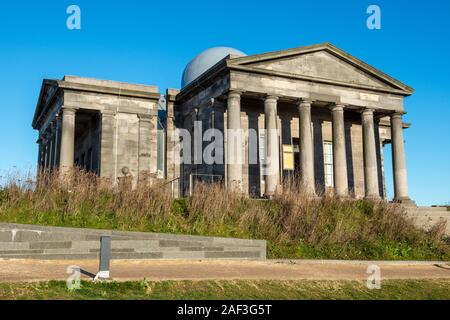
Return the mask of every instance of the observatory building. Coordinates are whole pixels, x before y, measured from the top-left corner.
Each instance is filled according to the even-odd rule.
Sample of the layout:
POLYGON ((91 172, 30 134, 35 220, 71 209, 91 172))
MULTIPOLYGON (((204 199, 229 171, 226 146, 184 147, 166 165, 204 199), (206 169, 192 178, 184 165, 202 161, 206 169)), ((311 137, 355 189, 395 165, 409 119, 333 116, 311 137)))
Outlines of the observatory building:
POLYGON ((315 196, 330 192, 340 197, 371 198, 386 198, 383 146, 391 143, 395 200, 401 202, 409 202, 403 130, 409 126, 403 122, 404 98, 414 93, 410 87, 330 44, 326 43, 317 45, 248 56, 235 49, 223 47, 208 49, 193 59, 186 67, 182 76, 181 89, 167 89, 162 95, 157 87, 68 76, 60 80, 44 80, 33 121, 33 128, 39 131, 39 145, 38 164, 44 171, 59 168, 63 171, 78 166, 110 180, 114 184, 127 181, 134 186, 140 183, 168 186, 175 196, 183 196, 193 192, 196 181, 221 181, 227 188, 256 197, 272 197, 287 182, 297 181, 307 194, 315 196), (215 162, 206 161, 202 155, 213 145, 215 162), (267 170, 268 159, 275 170, 267 170), (199 144, 195 137, 199 132, 202 137, 199 144), (229 132, 244 132, 233 136, 229 132), (220 132, 207 137, 210 132, 220 132))

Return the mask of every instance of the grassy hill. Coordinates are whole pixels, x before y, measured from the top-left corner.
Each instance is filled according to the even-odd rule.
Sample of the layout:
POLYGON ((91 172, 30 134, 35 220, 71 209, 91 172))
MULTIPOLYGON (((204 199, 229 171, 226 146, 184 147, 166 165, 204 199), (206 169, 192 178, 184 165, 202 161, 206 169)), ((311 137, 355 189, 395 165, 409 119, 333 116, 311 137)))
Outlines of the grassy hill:
POLYGON ((240 195, 228 192, 219 185, 201 185, 193 197, 177 200, 172 198, 164 186, 142 187, 132 190, 128 187, 112 188, 110 183, 90 174, 78 171, 63 184, 56 174, 41 177, 40 184, 31 179, 11 178, 0 190, 0 221, 31 224, 125 230, 262 239, 268 240, 268 258, 374 259, 393 260, 450 260, 450 248, 448 240, 443 239, 443 225, 437 225, 428 232, 417 229, 405 215, 401 207, 394 204, 361 200, 341 200, 328 196, 318 200, 309 199, 300 192, 298 187, 287 187, 271 201, 253 200, 240 195))

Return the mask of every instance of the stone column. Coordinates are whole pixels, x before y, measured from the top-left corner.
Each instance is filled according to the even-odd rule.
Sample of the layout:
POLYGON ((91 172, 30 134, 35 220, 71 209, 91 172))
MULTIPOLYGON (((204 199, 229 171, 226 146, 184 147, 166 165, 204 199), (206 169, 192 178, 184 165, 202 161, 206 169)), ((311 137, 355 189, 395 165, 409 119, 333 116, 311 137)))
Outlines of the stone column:
POLYGON ((101 113, 101 118, 100 149, 100 159, 99 163, 100 165, 99 169, 100 175, 103 178, 111 179, 111 181, 114 185, 116 183, 115 179, 116 173, 115 171, 116 161, 114 153, 115 151, 114 144, 115 140, 116 124, 116 116, 115 112, 107 110, 103 110, 101 113))
POLYGON ((47 136, 47 168, 49 172, 50 172, 52 168, 51 164, 52 154, 52 138, 51 129, 49 129, 47 136))
POLYGON ((279 142, 277 124, 278 120, 277 115, 277 105, 278 97, 272 96, 267 96, 265 100, 265 118, 266 140, 266 147, 265 149, 266 153, 265 157, 266 161, 265 190, 265 196, 270 198, 275 194, 280 183, 280 166, 279 161, 280 157, 279 142))
POLYGON ((46 171, 49 167, 49 139, 48 134, 49 133, 45 132, 44 137, 44 169, 46 169, 46 171))
POLYGON ((54 167, 55 149, 55 121, 52 121, 50 125, 49 142, 49 167, 50 171, 52 171, 54 167))
POLYGON ((158 176, 158 120, 158 112, 157 107, 156 105, 156 109, 151 116, 150 116, 148 125, 149 125, 148 129, 150 130, 150 173, 153 174, 156 179, 158 176))
POLYGON ((179 153, 179 147, 180 139, 178 135, 175 116, 175 100, 179 90, 167 89, 166 96, 167 101, 166 114, 166 135, 165 140, 166 144, 165 165, 165 177, 170 183, 172 194, 175 198, 181 197, 181 181, 180 177, 181 177, 179 153))
POLYGON ((242 190, 242 162, 243 158, 242 151, 242 144, 241 119, 241 92, 234 91, 230 91, 228 95, 227 110, 227 187, 230 191, 241 192, 242 190))
POLYGON ((56 168, 60 167, 59 166, 60 161, 60 157, 61 133, 61 116, 58 114, 56 117, 55 133, 55 137, 54 156, 54 161, 53 166, 56 168))
POLYGON ((43 150, 42 139, 40 136, 38 140, 37 139, 38 149, 38 153, 37 168, 38 174, 41 171, 42 167, 42 156, 43 150))
POLYGON ((344 105, 334 105, 332 108, 332 126, 333 154, 334 176, 334 183, 335 193, 337 197, 343 198, 348 197, 348 179, 347 170, 346 147, 345 135, 344 112, 344 105))
POLYGON ((69 171, 73 168, 74 162, 74 156, 75 134, 75 120, 76 110, 72 108, 62 108, 62 126, 61 149, 61 156, 60 160, 61 164, 61 172, 65 172, 69 171))
POLYGON ((46 138, 44 132, 41 136, 41 169, 44 170, 46 169, 46 138))
POLYGON ((379 199, 378 179, 377 168, 376 147, 375 138, 374 117, 374 113, 373 109, 367 108, 362 111, 363 140, 364 164, 365 192, 366 198, 373 199, 379 199))
POLYGON ((405 156, 405 152, 403 132, 403 126, 402 113, 395 113, 391 115, 391 128, 393 169, 394 185, 394 195, 395 193, 394 201, 401 202, 411 202, 411 201, 408 195, 407 172, 405 156))
POLYGON ((300 151, 301 179, 302 187, 305 193, 312 196, 315 196, 315 188, 314 165, 314 156, 312 131, 311 120, 311 111, 312 101, 302 100, 299 105, 300 121, 300 151))

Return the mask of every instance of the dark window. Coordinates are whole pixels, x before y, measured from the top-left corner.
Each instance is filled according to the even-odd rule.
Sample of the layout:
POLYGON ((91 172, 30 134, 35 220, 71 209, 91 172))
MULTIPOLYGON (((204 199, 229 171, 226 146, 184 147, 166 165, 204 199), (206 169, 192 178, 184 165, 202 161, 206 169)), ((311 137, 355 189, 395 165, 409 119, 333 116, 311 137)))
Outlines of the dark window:
POLYGON ((93 161, 93 155, 92 148, 90 148, 88 150, 87 157, 87 161, 86 168, 88 172, 92 171, 93 161))
POLYGON ((85 159, 86 161, 85 153, 82 153, 81 158, 81 160, 80 167, 85 168, 86 168, 86 164, 85 159))

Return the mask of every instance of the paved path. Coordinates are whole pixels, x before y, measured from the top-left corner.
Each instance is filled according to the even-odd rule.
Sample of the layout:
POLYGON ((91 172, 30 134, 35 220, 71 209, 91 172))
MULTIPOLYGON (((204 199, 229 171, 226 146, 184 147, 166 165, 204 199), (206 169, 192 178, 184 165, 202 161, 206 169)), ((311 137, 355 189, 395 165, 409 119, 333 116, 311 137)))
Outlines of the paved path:
MULTIPOLYGON (((235 280, 239 279, 276 280, 366 280, 368 276, 366 272, 369 264, 377 264, 381 269, 381 275, 383 279, 422 279, 445 278, 450 280, 450 264, 435 265, 431 263, 414 263, 366 262, 348 261, 344 262, 328 261, 181 261, 173 260, 169 261, 153 260, 113 260, 111 264, 111 276, 118 281, 147 279, 156 281, 163 280, 235 280)), ((98 261, 87 260, 75 261, 9 260, 0 260, 0 282, 42 281, 49 280, 65 280, 69 275, 65 272, 69 266, 75 265, 92 274, 96 273, 98 268, 98 261)), ((88 279, 88 275, 82 277, 88 279)))

